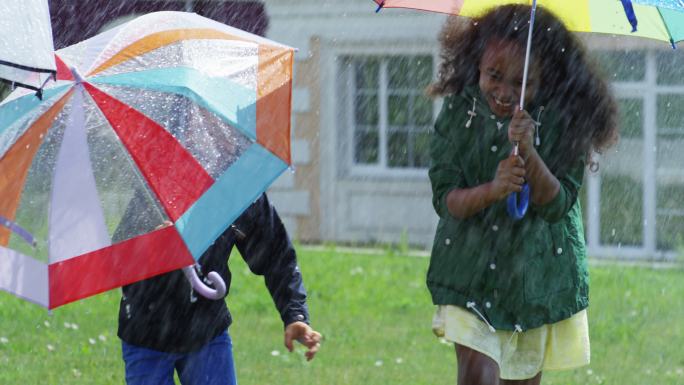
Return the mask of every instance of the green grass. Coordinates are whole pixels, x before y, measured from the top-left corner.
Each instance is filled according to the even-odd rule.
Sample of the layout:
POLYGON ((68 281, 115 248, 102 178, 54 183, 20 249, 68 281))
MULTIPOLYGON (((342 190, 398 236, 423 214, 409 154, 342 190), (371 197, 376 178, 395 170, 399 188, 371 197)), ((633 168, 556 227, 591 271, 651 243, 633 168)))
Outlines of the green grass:
MULTIPOLYGON (((424 281, 428 260, 385 252, 374 255, 352 254, 332 247, 324 250, 300 249, 300 263, 309 292, 313 324, 325 337, 322 349, 313 362, 305 362, 302 348, 291 354, 282 346, 282 326, 260 277, 253 276, 239 257, 230 259, 234 280, 228 302, 236 321, 231 328, 240 385, 298 384, 371 384, 454 384, 456 363, 453 346, 442 343, 431 334, 430 326, 433 309, 424 281)), ((543 384, 684 384, 684 269, 658 270, 610 265, 591 267, 592 282, 590 315, 592 366, 570 371, 545 373, 543 384)), ((114 291, 55 310, 51 316, 44 309, 17 299, 5 293, 0 294, 0 384, 123 384, 123 370, 119 342, 115 335, 119 293, 114 291)))

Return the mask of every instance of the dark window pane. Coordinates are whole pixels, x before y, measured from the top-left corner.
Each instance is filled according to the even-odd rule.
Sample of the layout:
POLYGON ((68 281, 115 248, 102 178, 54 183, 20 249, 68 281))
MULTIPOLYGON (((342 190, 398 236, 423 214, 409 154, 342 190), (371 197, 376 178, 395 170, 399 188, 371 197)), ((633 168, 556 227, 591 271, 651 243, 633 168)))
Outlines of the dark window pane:
POLYGON ((395 126, 399 125, 402 126, 408 124, 409 108, 409 96, 388 96, 388 120, 390 125, 395 126))
POLYGON ((663 250, 676 250, 684 245, 684 216, 681 212, 663 212, 659 213, 656 224, 657 244, 657 248, 663 250))
POLYGON ((430 164, 429 148, 430 136, 430 132, 426 129, 425 131, 417 132, 413 133, 413 151, 414 159, 413 166, 419 168, 428 168, 430 164))
POLYGON ((379 76, 380 60, 377 58, 365 58, 363 59, 357 59, 355 62, 356 84, 357 89, 366 90, 377 90, 379 86, 379 76))
POLYGON ((413 59, 412 64, 413 73, 413 77, 415 81, 415 85, 421 93, 424 88, 428 86, 432 79, 433 66, 432 57, 430 56, 418 56, 413 59))
POLYGON ((356 124, 377 125, 379 121, 378 102, 378 98, 376 94, 370 94, 366 95, 357 95, 355 99, 355 120, 356 124))
POLYGON ((388 58, 387 62, 388 78, 388 89, 403 89, 412 88, 409 57, 405 56, 394 56, 388 58))
POLYGON ((625 176, 614 176, 604 175, 601 182, 601 203, 600 214, 601 218, 600 235, 601 243, 605 245, 622 246, 641 246, 643 239, 643 228, 642 223, 643 213, 642 202, 643 192, 642 183, 625 176))
POLYGON ((619 107, 619 124, 621 137, 630 138, 639 138, 643 136, 643 99, 621 99, 618 101, 619 107))
POLYGON ((632 81, 640 81, 644 79, 645 75, 645 53, 642 51, 598 51, 594 53, 600 66, 611 81, 625 82, 632 81))
POLYGON ((668 183, 659 183, 657 186, 657 221, 656 225, 657 243, 659 249, 672 250, 684 245, 684 184, 670 182, 668 183))
POLYGON ((414 98, 413 103, 413 123, 417 125, 430 125, 432 121, 433 109, 433 104, 432 100, 425 96, 419 95, 414 98))
POLYGON ((395 132, 390 132, 388 136, 388 167, 409 167, 408 140, 408 133, 397 131, 395 132))
POLYGON ((379 156, 379 136, 377 131, 356 131, 354 138, 354 149, 355 163, 360 164, 377 164, 379 156))
POLYGON ((657 67, 658 71, 657 80, 658 84, 667 85, 680 85, 684 84, 684 53, 680 50, 667 50, 667 51, 657 53, 657 67))
POLYGON ((677 131, 681 130, 684 134, 684 95, 680 94, 663 94, 658 96, 657 103, 657 123, 659 130, 664 129, 673 129, 677 131))

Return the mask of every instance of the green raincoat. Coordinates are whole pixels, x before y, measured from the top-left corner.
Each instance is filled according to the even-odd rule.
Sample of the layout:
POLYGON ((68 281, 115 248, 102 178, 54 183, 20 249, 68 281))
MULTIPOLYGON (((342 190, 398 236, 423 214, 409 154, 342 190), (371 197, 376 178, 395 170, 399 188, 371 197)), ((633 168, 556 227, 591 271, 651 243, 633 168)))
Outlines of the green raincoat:
POLYGON ((448 213, 445 196, 453 189, 474 187, 492 180, 499 162, 510 155, 512 147, 507 138, 508 120, 498 120, 489 109, 478 88, 467 88, 462 94, 446 96, 442 110, 436 122, 431 144, 432 165, 429 171, 433 192, 433 205, 440 218, 435 237, 427 279, 428 287, 435 305, 455 305, 475 311, 496 329, 513 330, 517 327, 526 330, 563 320, 588 306, 588 277, 581 211, 578 195, 585 168, 584 158, 569 162, 556 150, 561 134, 554 112, 531 108, 532 117, 541 121, 539 154, 561 184, 559 194, 547 205, 537 206, 532 204, 523 220, 515 221, 507 215, 505 199, 466 219, 458 219, 448 213), (476 114, 467 128, 469 112, 473 110, 474 98, 476 114))

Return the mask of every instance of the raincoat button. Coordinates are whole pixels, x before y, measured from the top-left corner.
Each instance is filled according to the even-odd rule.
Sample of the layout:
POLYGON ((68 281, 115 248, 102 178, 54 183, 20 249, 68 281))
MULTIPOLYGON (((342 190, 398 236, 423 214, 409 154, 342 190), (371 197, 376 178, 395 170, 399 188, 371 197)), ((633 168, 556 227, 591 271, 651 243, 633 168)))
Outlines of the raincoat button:
POLYGON ((495 270, 496 269, 496 265, 495 263, 491 263, 489 266, 491 270, 495 270))
POLYGON ((486 309, 487 308, 491 308, 491 304, 488 300, 485 304, 486 309))
POLYGON ((492 119, 495 119, 496 118, 494 114, 490 115, 491 120, 492 119))
POLYGON ((498 149, 499 148, 495 145, 494 144, 491 148, 492 153, 493 152, 496 152, 498 149))
POLYGON ((562 254, 563 250, 563 249, 559 247, 556 251, 558 255, 562 254))
POLYGON ((447 246, 450 245, 451 241, 449 238, 446 238, 445 241, 445 243, 447 246))
POLYGON ((492 230, 496 232, 497 230, 498 232, 499 228, 497 225, 493 225, 492 228, 492 230))
POLYGON ((299 314, 295 316, 296 320, 301 321, 305 320, 304 319, 304 316, 301 314, 299 314))

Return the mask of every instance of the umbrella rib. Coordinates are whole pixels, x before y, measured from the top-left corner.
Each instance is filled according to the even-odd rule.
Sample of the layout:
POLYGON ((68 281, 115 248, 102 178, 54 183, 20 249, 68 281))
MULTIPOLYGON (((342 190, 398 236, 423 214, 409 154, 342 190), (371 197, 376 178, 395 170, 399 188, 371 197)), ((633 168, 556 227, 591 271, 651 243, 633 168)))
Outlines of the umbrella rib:
POLYGON ((56 74, 57 71, 55 70, 28 66, 15 63, 3 60, 0 60, 0 65, 3 65, 12 67, 23 70, 35 72, 48 73, 56 74))
POLYGON ((673 49, 676 49, 676 44, 673 37, 669 27, 661 11, 660 7, 656 7, 656 8, 661 19, 670 39, 670 43, 671 43, 673 49))

